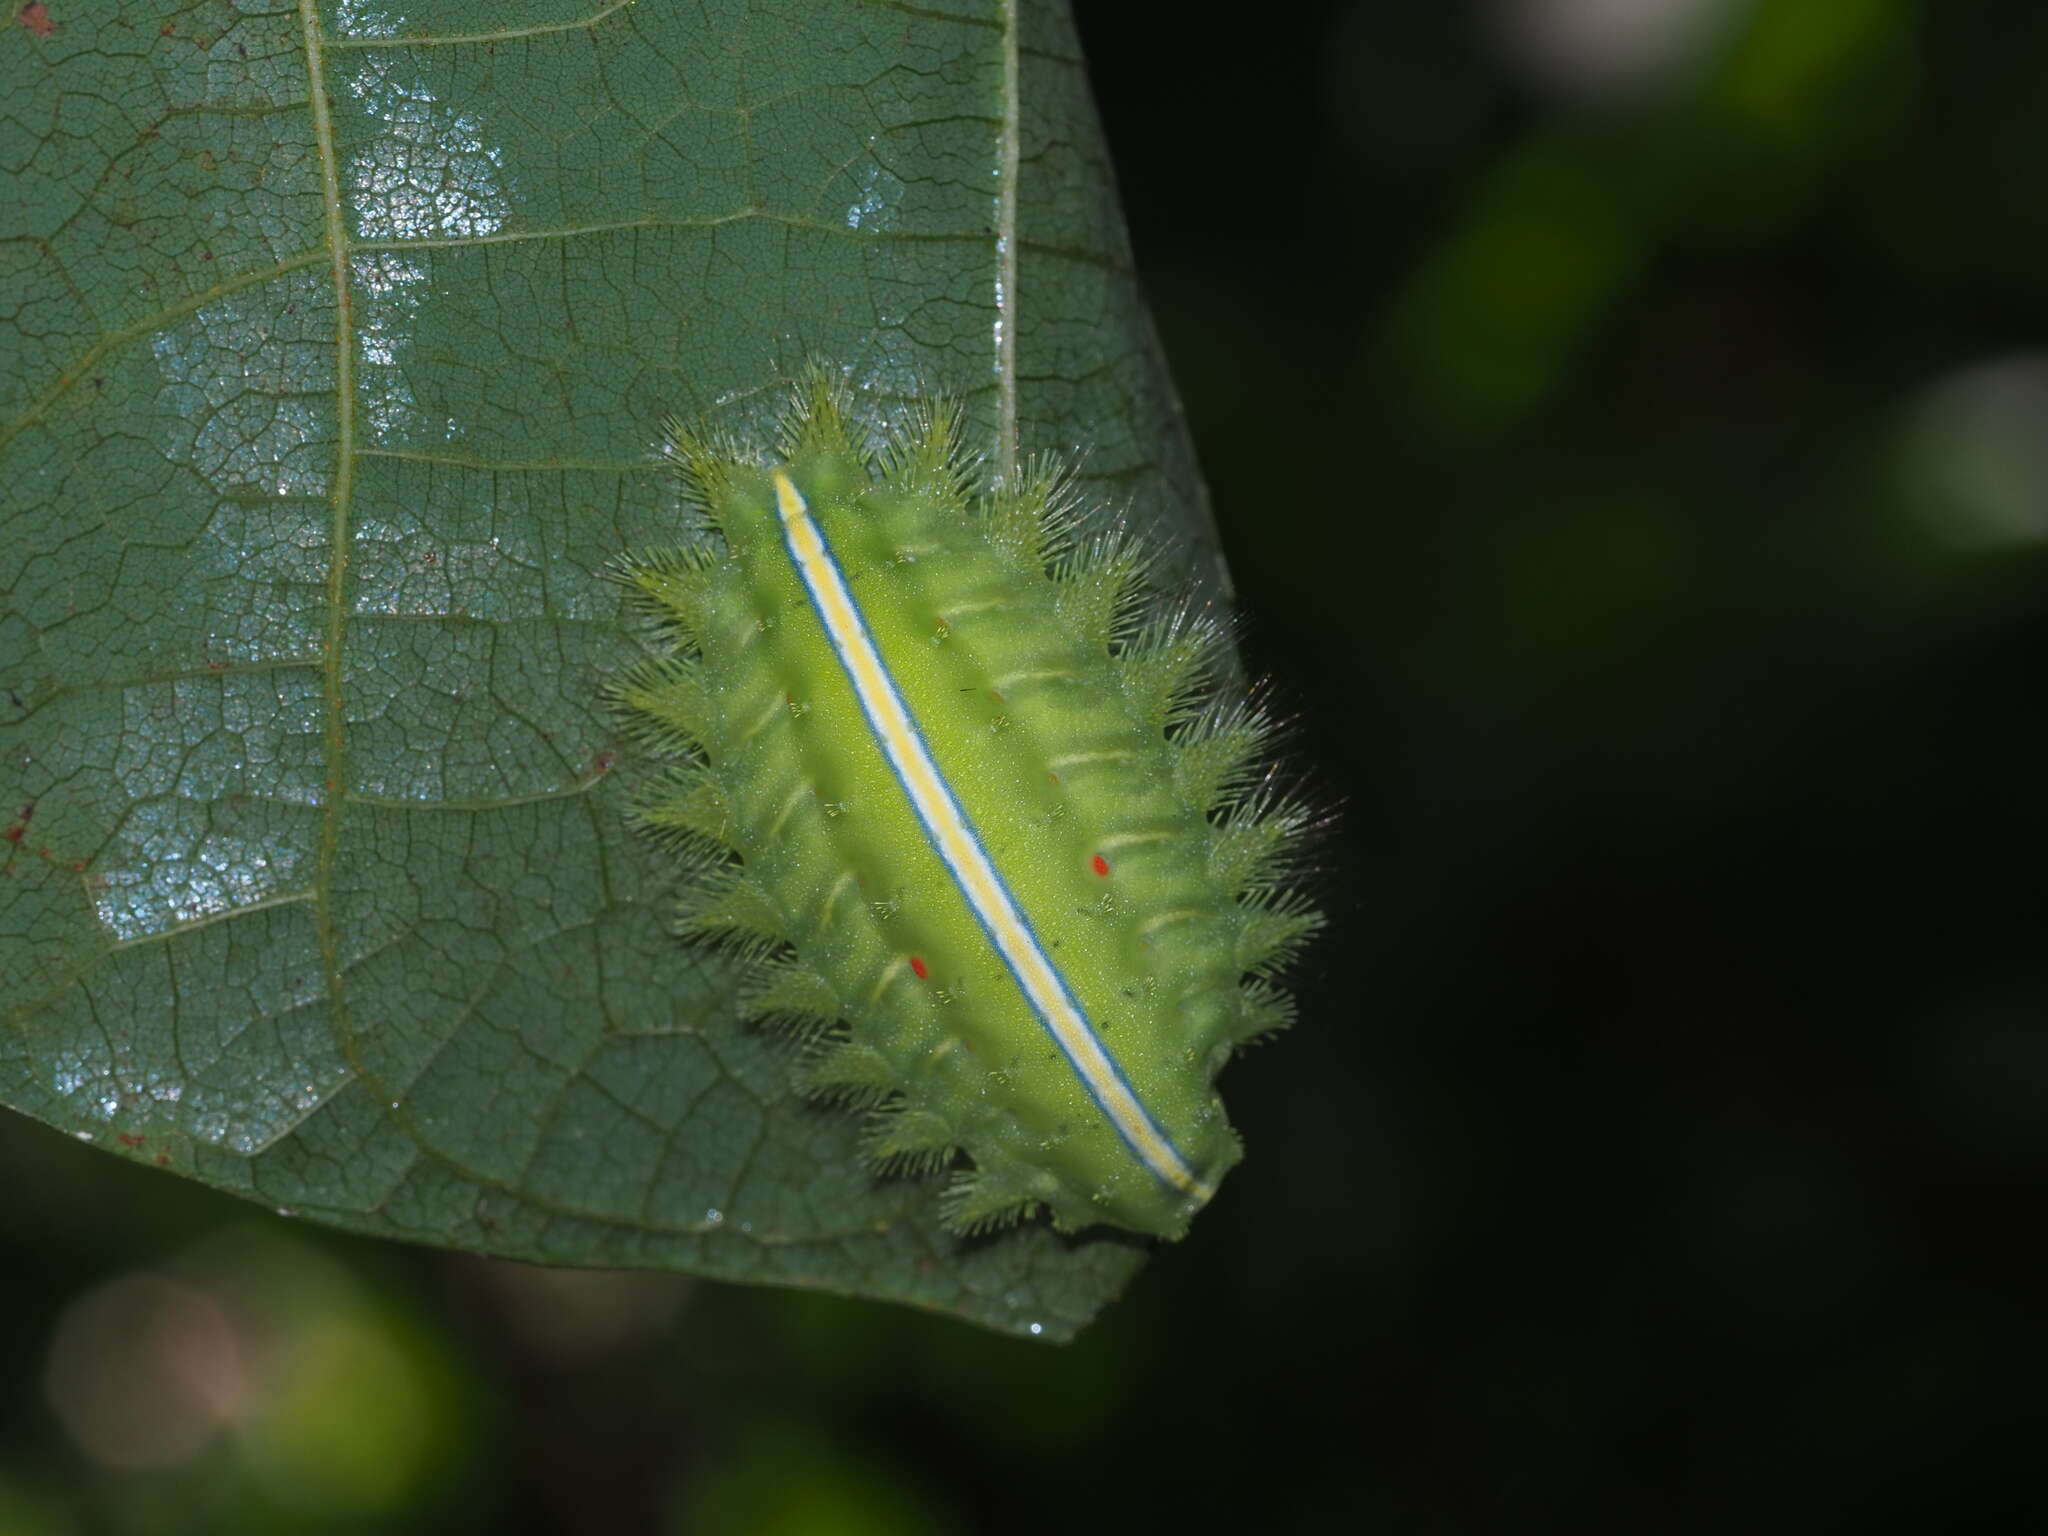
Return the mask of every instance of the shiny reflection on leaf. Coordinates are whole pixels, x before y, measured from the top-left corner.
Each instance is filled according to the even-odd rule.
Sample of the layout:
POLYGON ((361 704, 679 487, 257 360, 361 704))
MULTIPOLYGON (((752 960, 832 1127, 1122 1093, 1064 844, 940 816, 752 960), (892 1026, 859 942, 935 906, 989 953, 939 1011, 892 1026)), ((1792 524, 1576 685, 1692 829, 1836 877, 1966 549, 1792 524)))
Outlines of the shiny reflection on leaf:
POLYGON ((359 238, 366 241, 474 239, 498 233, 512 208, 501 148, 485 139, 479 119, 447 107, 424 85, 401 82, 391 61, 374 57, 348 81, 348 88, 385 127, 385 131, 353 152, 346 169, 359 238))
POLYGON ((99 921, 119 940, 132 940, 265 901, 296 888, 302 879, 299 851, 288 843, 271 843, 205 827, 204 808, 188 800, 155 801, 136 808, 127 829, 136 860, 130 867, 107 870, 94 904, 99 921))
POLYGON ((332 464, 332 292, 318 275, 300 271, 277 283, 235 293, 198 309, 188 320, 153 337, 151 345, 158 368, 159 445, 167 461, 190 467, 220 493, 250 486, 283 497, 325 497, 332 464))
POLYGON ((407 20, 402 15, 394 15, 364 0, 341 0, 336 9, 337 32, 342 36, 353 39, 397 37, 407 20))
MULTIPOLYGON (((359 297, 359 327, 356 342, 359 368, 357 384, 361 413, 360 426, 366 443, 373 445, 409 441, 424 431, 403 362, 416 328, 428 278, 426 264, 418 258, 386 253, 357 255, 351 262, 351 276, 359 297)), ((451 421, 441 435, 451 439, 459 434, 451 421)))

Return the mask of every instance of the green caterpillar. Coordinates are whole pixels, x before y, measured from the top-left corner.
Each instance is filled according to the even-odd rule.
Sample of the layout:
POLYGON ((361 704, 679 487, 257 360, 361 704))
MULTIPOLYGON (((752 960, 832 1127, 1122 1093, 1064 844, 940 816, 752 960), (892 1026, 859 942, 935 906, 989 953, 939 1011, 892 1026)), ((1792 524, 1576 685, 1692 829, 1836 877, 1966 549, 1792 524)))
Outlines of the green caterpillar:
POLYGON ((950 1230, 972 1234, 1044 1209, 1061 1231, 1103 1224, 1174 1239, 1242 1154, 1212 1081, 1238 1044, 1287 1024, 1292 1006, 1270 980, 1321 922, 1288 882, 1311 817, 1269 788, 1270 721, 1225 685, 1230 641, 1222 626, 1154 593, 1146 554, 1124 533, 1080 534, 1069 477, 1049 461, 990 489, 958 450, 954 409, 928 402, 875 453, 858 448, 845 396, 820 378, 797 390, 772 456, 670 429, 697 525, 682 545, 621 562, 661 652, 617 681, 611 693, 637 740, 667 765, 636 810, 637 825, 685 861, 680 930, 689 939, 735 946, 751 965, 742 1008, 802 1035, 801 1088, 866 1113, 865 1153, 879 1173, 954 1170, 940 1207, 950 1230))

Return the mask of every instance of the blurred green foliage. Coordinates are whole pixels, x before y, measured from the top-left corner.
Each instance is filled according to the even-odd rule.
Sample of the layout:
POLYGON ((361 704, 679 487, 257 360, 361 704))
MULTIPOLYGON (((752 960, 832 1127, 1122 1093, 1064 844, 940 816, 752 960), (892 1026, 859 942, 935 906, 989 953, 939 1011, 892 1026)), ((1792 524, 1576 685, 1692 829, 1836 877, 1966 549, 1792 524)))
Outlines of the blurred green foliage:
POLYGON ((1342 809, 1324 861, 1336 931, 1308 963, 1303 1024, 1230 1074, 1252 1155, 1214 1211, 1070 1349, 1049 1351, 886 1308, 637 1277, 559 1279, 307 1233, 6 1121, 6 1439, 0 1443, 0 1532, 419 1529, 866 1533, 1067 1529, 1856 1531, 1990 1527, 2031 1496, 2044 1272, 2032 1236, 2048 1163, 2048 991, 2039 921, 2048 575, 2048 11, 2023 1, 1703 0, 1681 44, 1625 70, 1527 20, 1629 8, 1355 0, 1210 31, 1105 3, 1080 8, 1140 254, 1204 456, 1260 665, 1275 672, 1323 794, 1342 809), (173 1277, 270 1339, 282 1372, 183 1466, 110 1470, 54 1415, 44 1385, 54 1337, 95 1289, 134 1274, 173 1277))

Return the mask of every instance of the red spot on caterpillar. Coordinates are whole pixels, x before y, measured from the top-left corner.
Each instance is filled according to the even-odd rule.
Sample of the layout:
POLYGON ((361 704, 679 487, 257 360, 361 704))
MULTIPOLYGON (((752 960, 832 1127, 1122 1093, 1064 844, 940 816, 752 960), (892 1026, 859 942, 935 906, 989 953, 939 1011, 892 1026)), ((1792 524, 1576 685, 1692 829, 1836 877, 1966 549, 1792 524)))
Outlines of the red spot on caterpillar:
POLYGON ((917 956, 911 956, 910 963, 913 971, 920 980, 928 978, 928 968, 924 960, 917 956))
POLYGON ((1110 871, 1109 863, 1103 856, 1098 853, 1091 858, 1091 866, 1095 874, 1099 876, 1107 876, 1110 871))

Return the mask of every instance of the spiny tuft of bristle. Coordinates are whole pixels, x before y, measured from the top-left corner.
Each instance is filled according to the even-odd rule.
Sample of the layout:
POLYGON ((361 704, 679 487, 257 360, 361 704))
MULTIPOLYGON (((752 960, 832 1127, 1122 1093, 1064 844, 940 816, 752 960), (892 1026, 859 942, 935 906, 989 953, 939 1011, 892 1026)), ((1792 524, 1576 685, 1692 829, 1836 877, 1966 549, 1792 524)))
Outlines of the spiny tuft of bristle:
POLYGON ((1037 1212, 1042 1203, 1021 1190, 1009 1179, 978 1169, 956 1173, 939 1200, 941 1224, 956 1235, 967 1237, 991 1234, 1014 1225, 1037 1212))
POLYGON ((772 954, 792 942, 782 915, 761 883, 745 874, 741 865, 727 864, 705 878, 691 894, 692 911, 687 920, 686 935, 726 948, 762 954, 772 954))
POLYGON ((908 1176, 932 1171, 952 1161, 959 1147, 959 1132, 948 1119, 933 1112, 899 1105, 880 1108, 869 1116, 863 1132, 862 1156, 879 1175, 908 1176))
POLYGON ((692 656, 676 655, 643 660, 606 688, 607 697, 624 716, 625 729, 634 740, 657 758, 701 758, 706 730, 713 718, 711 703, 701 673, 701 664, 692 656))
POLYGON ((714 502, 730 486, 732 466, 746 461, 735 440, 725 433, 692 431, 679 418, 669 417, 664 424, 663 456, 680 470, 683 507, 695 527, 707 525, 714 502))
POLYGON ((872 457, 854 442, 848 431, 852 397, 844 380, 822 369, 812 369, 799 381, 778 424, 777 445, 783 460, 822 454, 868 461, 872 457))
POLYGON ((1025 463, 1011 483, 992 487, 982 502, 981 524, 989 539, 1020 565, 1043 572, 1058 563, 1075 539, 1080 524, 1081 498, 1072 470, 1051 456, 1035 456, 1025 463))
POLYGON ((973 468, 960 440, 960 407, 956 401, 943 398, 918 402, 905 422, 885 438, 877 463, 882 482, 899 493, 965 501, 973 468))
POLYGON ((894 1064, 881 1052, 868 1045, 845 1039, 819 1042, 798 1069, 797 1089, 818 1101, 863 1108, 878 1105, 896 1093, 897 1075, 894 1064))
POLYGON ((1227 696, 1213 700, 1189 717, 1170 738, 1175 786, 1183 802, 1206 816, 1229 807, 1261 777, 1279 729, 1262 705, 1253 698, 1227 696))
POLYGON ((1056 608, 1065 627, 1082 643, 1098 650, 1126 648, 1142 629, 1148 608, 1154 561, 1149 549, 1122 529, 1111 529, 1075 542, 1052 567, 1056 608))
POLYGON ((698 614, 704 592, 719 558, 719 551, 705 538, 695 542, 658 548, 613 561, 605 574, 628 588, 634 609, 651 624, 658 637, 684 654, 699 649, 698 614))
POLYGON ((1286 967, 1325 921, 1303 892, 1259 892, 1238 904, 1235 964, 1240 972, 1258 979, 1267 979, 1286 967))
POLYGON ((1290 872, 1300 856, 1304 840, 1315 819, 1308 805, 1263 791, 1235 802, 1212 829, 1208 862, 1210 877, 1235 896, 1271 889, 1290 872))
POLYGON ((742 987, 740 1005, 743 1016, 801 1037, 814 1038, 837 1026, 845 1011, 828 979, 793 957, 785 956, 760 963, 742 987))
POLYGON ((720 866, 733 854, 731 808, 722 785, 704 762, 690 762, 674 768, 653 783, 638 805, 629 813, 629 825, 686 859, 700 857, 720 866))
POLYGON ((1169 732, 1197 714, 1217 679, 1230 645, 1228 626, 1182 602, 1151 616, 1117 658, 1120 685, 1133 712, 1157 731, 1169 732))
POLYGON ((1296 1016, 1296 1004, 1291 994, 1265 980, 1251 977, 1241 984, 1239 991, 1240 1016, 1230 1043, 1239 1048, 1260 1043, 1292 1026, 1296 1016))

